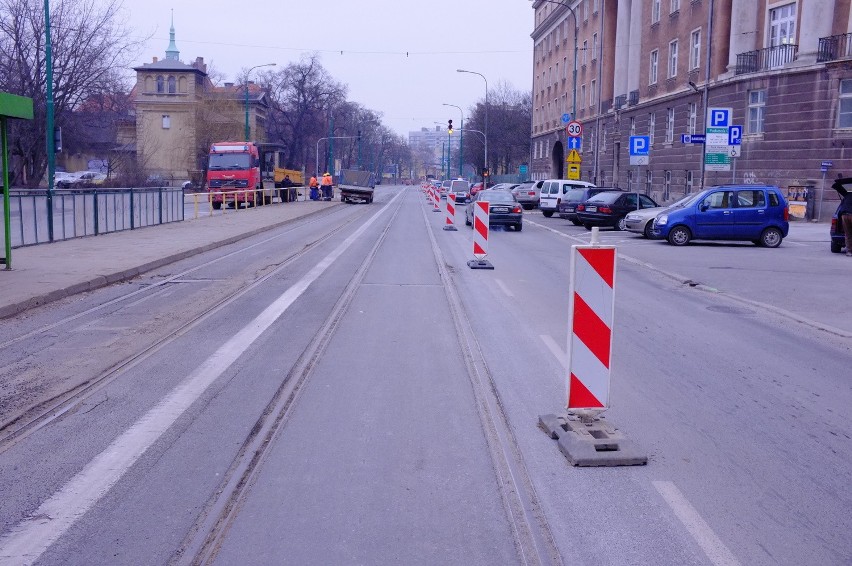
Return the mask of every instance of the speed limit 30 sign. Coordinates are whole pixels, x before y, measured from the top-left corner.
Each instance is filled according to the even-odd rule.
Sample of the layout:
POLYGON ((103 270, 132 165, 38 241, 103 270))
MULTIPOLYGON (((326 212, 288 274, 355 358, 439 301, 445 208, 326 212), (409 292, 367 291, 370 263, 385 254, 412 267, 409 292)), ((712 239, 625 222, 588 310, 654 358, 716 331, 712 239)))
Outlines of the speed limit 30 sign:
POLYGON ((566 127, 566 132, 568 136, 573 137, 579 137, 582 135, 583 127, 581 123, 575 120, 568 123, 566 127))

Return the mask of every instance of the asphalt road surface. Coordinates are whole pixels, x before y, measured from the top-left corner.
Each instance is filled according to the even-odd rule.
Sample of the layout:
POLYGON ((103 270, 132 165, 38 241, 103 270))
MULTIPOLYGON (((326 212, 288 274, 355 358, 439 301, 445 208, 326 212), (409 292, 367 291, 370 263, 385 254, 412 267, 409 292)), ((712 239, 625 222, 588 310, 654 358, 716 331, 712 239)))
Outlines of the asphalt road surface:
POLYGON ((808 230, 794 232, 778 250, 735 244, 674 247, 623 233, 602 232, 601 240, 619 245, 610 408, 604 415, 650 458, 646 467, 574 468, 538 426, 538 415, 564 410, 570 245, 589 240, 589 233, 562 220, 528 212, 523 232, 491 231, 488 256, 495 270, 471 270, 472 231, 462 224, 450 233, 416 187, 379 187, 374 204, 343 206, 114 286, 28 312, 0 328, 0 564, 848 564, 852 559, 852 437, 852 323, 844 291, 852 261, 829 253, 826 235, 808 230))

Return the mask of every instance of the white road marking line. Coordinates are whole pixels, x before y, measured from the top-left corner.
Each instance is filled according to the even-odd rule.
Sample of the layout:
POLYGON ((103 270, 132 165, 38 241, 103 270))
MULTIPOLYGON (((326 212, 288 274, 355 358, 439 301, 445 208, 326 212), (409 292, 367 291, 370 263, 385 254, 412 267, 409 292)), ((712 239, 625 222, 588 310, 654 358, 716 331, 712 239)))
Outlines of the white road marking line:
POLYGON ((495 282, 500 289, 509 297, 514 297, 514 295, 503 282, 499 279, 495 279, 495 282))
POLYGON ((544 343, 546 347, 550 350, 563 367, 567 368, 568 365, 567 360, 567 355, 564 349, 558 345, 554 339, 549 335, 544 335, 544 334, 539 337, 544 343))
POLYGON ((296 301, 313 282, 317 279, 405 192, 401 192, 366 222, 254 319, 236 333, 155 406, 116 439, 61 488, 40 505, 32 515, 18 524, 0 539, 0 564, 30 565, 34 562, 117 483, 127 471, 205 391, 229 367, 296 301))
POLYGON ((672 481, 652 481, 654 486, 701 548, 712 563, 718 566, 733 566, 741 564, 675 485, 672 481))

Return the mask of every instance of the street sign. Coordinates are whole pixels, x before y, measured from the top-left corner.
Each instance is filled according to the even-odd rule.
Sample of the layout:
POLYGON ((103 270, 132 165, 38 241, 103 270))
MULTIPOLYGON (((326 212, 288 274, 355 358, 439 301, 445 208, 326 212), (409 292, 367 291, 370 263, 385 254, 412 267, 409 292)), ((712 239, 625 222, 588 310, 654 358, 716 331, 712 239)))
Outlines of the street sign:
POLYGON ((523 164, 519 166, 519 173, 522 175, 526 175, 528 172, 528 166, 527 164, 523 164))
POLYGON ((740 157, 741 155, 741 150, 742 146, 740 145, 731 145, 729 146, 728 147, 728 153, 729 157, 740 157))
POLYGON ((561 117, 561 119, 563 123, 567 123, 571 121, 571 115, 567 113, 564 113, 561 117))
POLYGON ((569 164, 567 174, 567 178, 570 180, 580 180, 580 166, 575 164, 569 164))
POLYGON ((705 137, 705 142, 707 146, 728 146, 729 133, 727 127, 707 127, 705 137))
POLYGON ((580 155, 576 150, 572 149, 566 158, 566 163, 574 163, 578 164, 581 163, 582 159, 580 155))
POLYGON ((649 136, 630 136, 629 153, 632 156, 642 155, 647 156, 650 149, 650 141, 649 136))
POLYGON ((631 166, 645 166, 649 164, 649 154, 643 155, 630 155, 629 162, 631 166))
POLYGON ((575 150, 580 150, 582 147, 582 137, 569 137, 567 140, 567 145, 568 149, 575 150))
POLYGON ((583 127, 581 123, 577 121, 571 121, 567 124, 566 129, 567 135, 571 137, 578 137, 582 135, 583 127))
POLYGON ((705 134, 681 134, 681 142, 685 144, 704 144, 706 139, 705 134))
POLYGON ((732 110, 731 108, 711 108, 708 109, 708 126, 711 128, 728 128, 730 125, 732 110))
POLYGON ((731 125, 728 129, 728 145, 733 146, 737 146, 741 145, 742 137, 742 125, 731 125))
POLYGON ((826 169, 834 167, 833 166, 833 162, 831 161, 822 161, 821 166, 821 167, 826 169))

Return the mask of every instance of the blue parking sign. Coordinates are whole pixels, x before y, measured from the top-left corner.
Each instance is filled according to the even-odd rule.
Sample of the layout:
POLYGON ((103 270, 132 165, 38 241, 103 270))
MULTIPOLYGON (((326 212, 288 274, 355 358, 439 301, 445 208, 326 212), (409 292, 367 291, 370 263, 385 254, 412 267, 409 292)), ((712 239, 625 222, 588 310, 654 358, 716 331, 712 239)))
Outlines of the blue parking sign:
POLYGON ((742 125, 732 125, 729 127, 728 138, 728 145, 741 145, 742 137, 742 125))
POLYGON ((649 136, 630 136, 629 151, 630 156, 648 155, 650 147, 650 143, 649 136))
POLYGON ((708 108, 709 127, 728 127, 730 123, 731 108, 717 108, 708 108))

